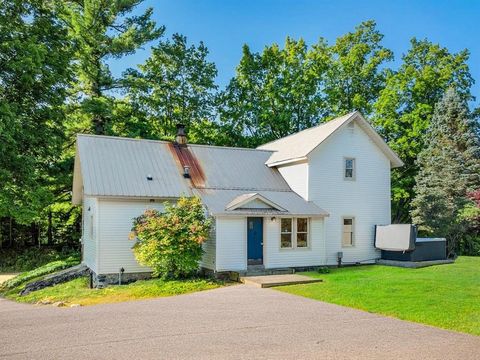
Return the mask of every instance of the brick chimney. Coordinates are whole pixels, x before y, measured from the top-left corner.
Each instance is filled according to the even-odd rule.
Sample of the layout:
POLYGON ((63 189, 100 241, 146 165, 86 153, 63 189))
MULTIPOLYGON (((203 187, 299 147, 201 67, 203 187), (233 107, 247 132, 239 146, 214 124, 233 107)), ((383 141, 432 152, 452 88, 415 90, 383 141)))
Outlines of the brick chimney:
POLYGON ((187 144, 187 138, 185 132, 185 125, 181 124, 176 124, 177 132, 175 141, 178 145, 182 146, 186 146, 187 144))

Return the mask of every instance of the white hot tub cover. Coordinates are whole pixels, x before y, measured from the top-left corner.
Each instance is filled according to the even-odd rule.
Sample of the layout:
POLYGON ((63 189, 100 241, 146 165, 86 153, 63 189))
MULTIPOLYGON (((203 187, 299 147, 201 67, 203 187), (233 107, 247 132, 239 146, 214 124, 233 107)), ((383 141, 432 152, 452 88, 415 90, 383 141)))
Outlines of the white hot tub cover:
POLYGON ((416 230, 415 226, 408 224, 393 224, 389 225, 376 225, 375 243, 375 247, 382 250, 393 251, 411 251, 415 249, 416 230))

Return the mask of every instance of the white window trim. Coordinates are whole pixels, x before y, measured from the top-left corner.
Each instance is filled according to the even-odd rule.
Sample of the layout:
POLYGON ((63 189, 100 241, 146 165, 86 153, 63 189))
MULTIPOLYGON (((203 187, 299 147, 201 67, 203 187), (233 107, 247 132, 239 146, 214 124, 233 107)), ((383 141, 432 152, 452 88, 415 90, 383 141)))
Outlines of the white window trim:
POLYGON ((281 251, 296 250, 310 250, 311 242, 311 228, 310 224, 312 219, 308 217, 284 217, 280 219, 279 223, 280 229, 279 248, 281 251), (281 219, 291 219, 292 223, 292 233, 291 231, 292 247, 282 247, 281 238, 282 233, 281 228, 281 219), (297 247, 297 218, 307 219, 307 247, 297 247))
POLYGON ((355 216, 350 216, 346 215, 348 216, 342 216, 341 221, 341 244, 342 248, 350 248, 355 247, 355 227, 356 221, 355 216), (343 242, 344 224, 344 220, 347 219, 352 219, 352 244, 344 244, 343 242))
POLYGON ((294 222, 295 224, 294 218, 280 218, 279 224, 280 228, 280 249, 288 250, 294 248, 294 222), (282 220, 286 220, 287 219, 291 220, 291 232, 283 232, 282 229, 282 223, 281 225, 282 220), (291 244, 291 246, 289 247, 283 247, 282 244, 282 235, 284 235, 285 234, 290 234, 291 244))
POLYGON ((343 168, 342 166, 343 174, 343 179, 346 181, 355 181, 356 179, 356 174, 357 162, 356 158, 352 157, 344 157, 343 160, 343 168), (353 160, 352 177, 347 177, 346 174, 346 169, 347 171, 346 164, 347 160, 353 160))

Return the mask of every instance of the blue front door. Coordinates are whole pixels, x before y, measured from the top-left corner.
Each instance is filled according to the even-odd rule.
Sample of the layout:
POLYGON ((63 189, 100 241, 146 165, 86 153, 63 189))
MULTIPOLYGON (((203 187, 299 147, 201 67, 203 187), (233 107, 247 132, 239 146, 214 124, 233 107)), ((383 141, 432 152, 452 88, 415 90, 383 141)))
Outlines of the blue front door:
POLYGON ((249 217, 247 220, 247 245, 248 259, 251 264, 251 260, 255 261, 261 264, 263 260, 263 218, 255 217, 249 217))

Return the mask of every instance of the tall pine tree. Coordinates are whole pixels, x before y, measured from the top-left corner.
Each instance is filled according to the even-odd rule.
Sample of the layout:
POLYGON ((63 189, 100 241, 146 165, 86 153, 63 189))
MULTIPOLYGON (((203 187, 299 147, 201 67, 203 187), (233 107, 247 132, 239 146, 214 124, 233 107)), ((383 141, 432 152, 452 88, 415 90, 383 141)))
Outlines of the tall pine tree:
POLYGON ((425 134, 430 124, 435 106, 440 100, 448 88, 454 88, 463 100, 473 100, 470 91, 473 81, 468 65, 469 53, 466 49, 457 53, 452 53, 446 48, 426 40, 419 40, 412 38, 410 50, 402 57, 402 63, 398 71, 389 71, 385 86, 381 91, 374 108, 373 123, 390 146, 406 164, 402 167, 392 171, 392 216, 394 222, 409 222, 410 203, 414 195, 413 189, 418 168, 415 162, 419 153, 425 146, 425 134))
POLYGON ((70 117, 72 124, 72 132, 92 132, 100 135, 111 132, 115 102, 112 92, 122 87, 122 79, 117 79, 113 77, 106 60, 120 58, 132 54, 143 45, 162 36, 164 31, 163 27, 158 28, 151 18, 152 8, 147 9, 144 13, 138 16, 131 13, 144 0, 66 0, 64 8, 64 18, 69 27, 70 35, 76 44, 76 60, 75 65, 76 79, 72 96, 72 113, 70 117))
POLYGON ((426 138, 426 147, 420 152, 417 162, 420 170, 416 178, 415 197, 412 203, 412 210, 411 215, 414 223, 418 225, 420 230, 430 235, 447 237, 450 254, 455 250, 456 242, 463 234, 466 224, 460 219, 459 215, 464 206, 468 203, 468 192, 477 189, 480 183, 480 146, 477 123, 470 114, 466 103, 454 89, 448 89, 444 96, 436 106, 426 138))

